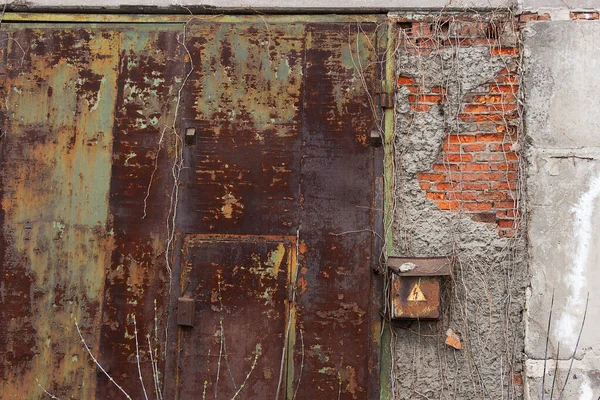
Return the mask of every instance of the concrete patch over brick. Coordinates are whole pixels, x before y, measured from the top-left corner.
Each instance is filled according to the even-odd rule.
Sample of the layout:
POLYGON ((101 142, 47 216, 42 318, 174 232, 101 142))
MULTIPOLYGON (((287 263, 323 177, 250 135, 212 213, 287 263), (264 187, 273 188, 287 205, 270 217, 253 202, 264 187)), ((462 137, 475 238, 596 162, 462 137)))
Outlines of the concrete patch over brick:
POLYGON ((518 188, 519 128, 516 104, 518 41, 506 19, 495 20, 493 25, 486 18, 465 20, 440 18, 438 24, 403 24, 404 32, 397 63, 398 85, 396 112, 396 203, 394 249, 397 254, 409 256, 436 256, 453 254, 458 260, 443 292, 444 314, 439 322, 411 322, 399 324, 396 342, 396 371, 395 392, 398 399, 429 398, 521 398, 523 349, 522 314, 526 284, 525 243, 518 230, 518 188), (463 349, 458 351, 444 345, 448 328, 456 332, 463 343, 463 349), (491 169, 499 164, 514 165, 514 169, 491 169), (497 87, 510 87, 505 93, 497 87), (506 27, 496 32, 494 26, 506 27), (502 225, 502 221, 510 221, 510 225, 502 225), (496 112, 504 106, 506 112, 496 112))

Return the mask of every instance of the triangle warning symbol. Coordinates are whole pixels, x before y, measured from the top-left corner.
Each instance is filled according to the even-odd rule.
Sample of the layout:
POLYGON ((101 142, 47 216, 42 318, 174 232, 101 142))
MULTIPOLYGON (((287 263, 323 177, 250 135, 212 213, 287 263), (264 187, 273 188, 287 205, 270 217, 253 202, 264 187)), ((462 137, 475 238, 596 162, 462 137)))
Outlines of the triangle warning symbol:
POLYGON ((420 288, 418 284, 419 283, 415 283, 409 295, 407 300, 410 301, 418 302, 423 301, 427 301, 427 300, 420 288))

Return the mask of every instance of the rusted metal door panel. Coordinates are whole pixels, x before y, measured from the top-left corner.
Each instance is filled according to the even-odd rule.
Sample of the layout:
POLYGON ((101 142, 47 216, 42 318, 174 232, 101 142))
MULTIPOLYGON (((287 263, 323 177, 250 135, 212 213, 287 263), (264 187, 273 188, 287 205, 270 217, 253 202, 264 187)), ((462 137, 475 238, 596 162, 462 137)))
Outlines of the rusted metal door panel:
POLYGON ((373 250, 375 152, 366 142, 374 123, 373 89, 377 87, 376 23, 342 22, 296 22, 292 17, 252 17, 192 18, 187 24, 2 24, 1 66, 0 207, 0 388, 3 398, 38 398, 42 392, 35 380, 59 398, 121 398, 125 390, 132 398, 158 397, 186 399, 204 396, 222 398, 375 398, 372 358, 376 308, 371 297, 373 250), (181 294, 195 299, 195 327, 176 327, 176 300, 181 294), (108 379, 86 351, 75 326, 76 320, 85 342, 114 382, 108 379), (188 127, 195 129, 195 144, 186 147, 182 136, 188 127))
MULTIPOLYGON (((156 376, 158 385, 163 384, 162 363, 164 359, 166 319, 165 307, 170 290, 173 253, 168 251, 174 235, 172 220, 176 205, 172 167, 176 157, 176 147, 179 142, 178 131, 172 127, 178 122, 175 113, 179 90, 183 84, 185 50, 179 43, 183 38, 182 26, 162 26, 158 29, 149 25, 123 31, 117 77, 117 91, 114 116, 112 165, 109 199, 114 246, 105 279, 104 303, 98 360, 133 398, 141 398, 141 384, 136 358, 134 317, 136 322, 143 382, 151 396, 156 397, 154 383, 156 376), (152 367, 151 350, 157 362, 152 367)), ((121 392, 104 374, 99 374, 96 395, 100 399, 123 397, 121 392)))
POLYGON ((94 364, 82 344, 74 323, 78 322, 86 342, 104 367, 133 398, 142 392, 136 362, 133 318, 137 316, 144 379, 149 390, 153 387, 153 369, 150 364, 146 334, 151 333, 151 346, 160 360, 164 359, 164 307, 169 289, 166 250, 170 232, 166 229, 173 183, 170 153, 177 132, 169 129, 176 121, 174 110, 184 66, 183 49, 178 42, 182 25, 162 25, 159 31, 150 26, 78 25, 2 25, 8 31, 6 93, 2 103, 4 124, 0 141, 2 218, 0 271, 2 276, 0 324, 7 329, 0 330, 0 373, 2 398, 38 398, 42 392, 36 381, 60 398, 106 398, 124 395, 94 364), (161 319, 155 326, 155 314, 161 319))
POLYGON ((187 168, 182 171, 183 193, 178 228, 184 232, 201 232, 253 234, 292 234, 297 226, 298 206, 299 165, 301 157, 301 101, 304 24, 272 25, 240 23, 230 24, 198 22, 189 25, 187 36, 194 66, 194 70, 184 96, 184 125, 196 128, 197 142, 195 147, 186 149, 184 156, 187 168))
POLYGON ((120 33, 109 30, 84 28, 39 27, 23 28, 3 25, 10 37, 2 45, 7 47, 7 74, 4 81, 5 95, 1 101, 4 120, 0 142, 0 196, 2 208, 2 226, 0 232, 0 327, 0 393, 2 398, 41 398, 37 380, 46 387, 59 387, 61 395, 82 398, 94 398, 96 374, 79 340, 74 324, 76 318, 97 354, 105 269, 110 263, 113 240, 108 224, 109 216, 108 197, 113 140, 112 136, 117 80, 117 70, 120 33))
POLYGON ((298 301, 298 323, 304 335, 304 354, 297 345, 294 354, 295 364, 299 366, 304 356, 304 371, 302 376, 296 375, 296 383, 301 379, 297 398, 332 398, 367 399, 370 322, 369 313, 377 311, 370 309, 371 269, 373 259, 371 246, 374 190, 373 157, 374 150, 366 145, 366 137, 374 120, 366 89, 376 88, 374 68, 375 54, 369 51, 367 36, 375 31, 374 25, 362 26, 363 34, 358 34, 353 27, 343 24, 316 24, 307 26, 304 98, 303 137, 304 141, 301 186, 302 196, 299 238, 307 247, 299 262, 301 286, 298 301))
POLYGON ((183 296, 196 300, 197 309, 195 327, 180 329, 180 344, 177 398, 197 398, 199 393, 212 398, 275 398, 279 383, 282 349, 287 340, 286 331, 290 314, 288 297, 297 264, 295 237, 251 236, 219 236, 191 235, 186 240, 184 247, 184 261, 182 283, 184 287, 183 296))
MULTIPOLYGON (((196 300, 196 320, 203 328, 182 328, 177 366, 180 399, 189 399, 206 389, 214 397, 219 357, 221 361, 219 399, 239 392, 239 398, 334 398, 365 399, 370 381, 369 360, 373 309, 371 302, 372 238, 374 190, 374 150, 366 142, 374 121, 368 90, 376 87, 376 25, 351 23, 277 24, 267 19, 259 23, 215 24, 205 22, 189 25, 188 38, 194 69, 184 96, 184 121, 181 129, 196 128, 197 144, 185 149, 178 226, 184 233, 214 235, 202 244, 202 251, 193 252, 198 261, 190 262, 179 286, 189 296, 190 277, 206 274, 207 266, 215 262, 214 273, 245 265, 229 251, 214 252, 228 235, 283 235, 296 237, 299 255, 297 281, 285 302, 288 308, 287 326, 279 312, 277 325, 268 316, 273 303, 280 304, 271 294, 283 292, 283 282, 265 281, 250 285, 231 286, 235 294, 222 299, 215 311, 207 301, 196 300), (262 314, 255 325, 270 324, 270 336, 245 335, 245 330, 227 329, 229 325, 240 326, 262 314), (242 312, 239 304, 256 296, 256 285, 267 288, 265 303, 249 304, 242 312), (214 351, 225 349, 244 361, 230 369, 214 351), (256 344, 270 351, 261 353, 252 369, 256 344), (249 372, 250 388, 239 386, 249 372), (222 317, 226 330, 223 336, 218 324, 222 317), (237 320, 243 312, 253 318, 237 320)), ((216 275, 205 290, 216 287, 216 275)), ((266 248, 256 253, 265 258, 266 248)))

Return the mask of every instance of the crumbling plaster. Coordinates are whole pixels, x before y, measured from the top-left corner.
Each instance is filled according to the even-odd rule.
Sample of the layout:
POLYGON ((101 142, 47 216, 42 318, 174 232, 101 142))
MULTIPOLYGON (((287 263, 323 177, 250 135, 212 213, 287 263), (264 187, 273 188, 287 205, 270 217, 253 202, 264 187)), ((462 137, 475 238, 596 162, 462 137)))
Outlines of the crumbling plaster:
MULTIPOLYGON (((600 134, 598 128, 600 105, 598 101, 600 54, 597 47, 600 40, 600 21, 546 21, 530 23, 524 30, 526 129, 528 140, 528 186, 530 262, 531 287, 528 294, 526 318, 526 392, 530 399, 540 399, 545 358, 556 359, 560 343, 560 359, 567 360, 573 355, 584 315, 587 296, 589 292, 589 306, 571 375, 563 399, 597 399, 600 393, 600 299, 597 294, 600 284, 600 134), (554 302, 550 332, 550 345, 546 356, 546 335, 553 291, 554 302)), ((561 360, 559 364, 557 381, 561 384, 566 380, 570 362, 561 360)), ((546 362, 546 395, 550 394, 555 364, 546 362)))
POLYGON ((398 52, 397 71, 398 76, 411 76, 428 86, 441 86, 447 89, 446 102, 432 107, 429 112, 413 112, 408 101, 409 92, 402 87, 397 94, 396 117, 396 171, 394 251, 397 255, 421 257, 452 255, 458 257, 452 277, 443 293, 444 312, 441 320, 436 322, 418 321, 397 323, 395 346, 394 392, 397 399, 434 398, 455 398, 462 399, 520 397, 520 382, 508 377, 513 374, 520 377, 523 345, 522 315, 526 282, 525 247, 523 237, 500 238, 494 223, 478 223, 460 211, 441 210, 418 185, 417 173, 429 170, 440 157, 445 135, 466 129, 455 116, 467 93, 485 86, 505 65, 505 60, 491 57, 488 47, 462 47, 441 49, 426 55, 398 52), (444 344, 445 332, 449 327, 460 335, 464 350, 456 350, 444 344))

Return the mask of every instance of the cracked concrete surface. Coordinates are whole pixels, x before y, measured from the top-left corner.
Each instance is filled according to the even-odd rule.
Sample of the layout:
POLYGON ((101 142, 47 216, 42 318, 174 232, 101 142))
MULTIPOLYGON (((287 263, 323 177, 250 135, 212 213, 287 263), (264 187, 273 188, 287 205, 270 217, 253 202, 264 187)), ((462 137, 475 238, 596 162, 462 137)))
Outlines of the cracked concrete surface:
POLYGON ((532 399, 541 399, 547 327, 551 301, 551 292, 555 294, 544 391, 547 397, 551 391, 559 345, 560 351, 555 392, 562 389, 567 377, 571 358, 576 346, 583 317, 588 292, 590 296, 587 316, 571 374, 563 395, 564 399, 595 400, 600 395, 600 298, 597 294, 600 286, 600 136, 597 122, 600 117, 600 104, 597 100, 600 82, 597 72, 600 58, 597 48, 600 37, 600 21, 595 21, 532 22, 525 30, 524 49, 526 65, 526 131, 530 144, 528 154, 528 185, 530 260, 531 287, 528 294, 526 318, 526 397, 532 399))

